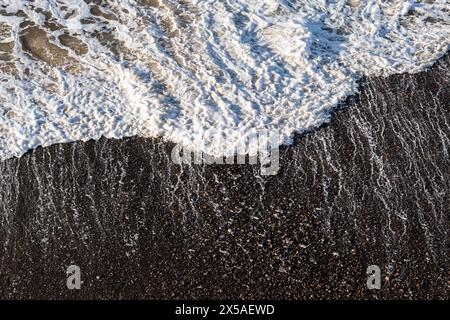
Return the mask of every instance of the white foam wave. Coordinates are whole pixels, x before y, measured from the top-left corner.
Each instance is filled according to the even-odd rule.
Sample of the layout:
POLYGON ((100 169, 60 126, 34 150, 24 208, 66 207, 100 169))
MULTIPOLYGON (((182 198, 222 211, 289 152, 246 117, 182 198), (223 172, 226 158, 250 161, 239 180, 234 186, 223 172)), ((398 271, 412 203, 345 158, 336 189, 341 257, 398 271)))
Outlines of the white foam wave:
POLYGON ((447 1, 369 1, 208 0, 126 0, 120 1, 84 0, 3 0, 0 6, 0 159, 19 156, 31 149, 56 143, 109 137, 119 138, 136 135, 162 138, 212 154, 217 153, 214 142, 204 137, 212 130, 226 136, 225 153, 230 153, 254 129, 277 130, 281 136, 280 143, 288 143, 293 133, 311 129, 329 121, 331 111, 339 102, 357 91, 357 81, 363 76, 386 76, 394 73, 417 72, 430 65, 450 48, 450 9, 447 1))

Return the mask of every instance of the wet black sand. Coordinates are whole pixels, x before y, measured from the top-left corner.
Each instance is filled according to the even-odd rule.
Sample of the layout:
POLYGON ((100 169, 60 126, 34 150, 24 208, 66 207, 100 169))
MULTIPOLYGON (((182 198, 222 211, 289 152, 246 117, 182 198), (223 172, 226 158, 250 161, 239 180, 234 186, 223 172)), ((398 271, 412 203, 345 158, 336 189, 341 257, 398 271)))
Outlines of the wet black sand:
POLYGON ((313 298, 412 299, 448 298, 449 253, 448 222, 449 215, 450 59, 447 55, 429 71, 414 75, 399 75, 384 79, 367 79, 362 82, 361 94, 346 103, 346 107, 337 111, 332 124, 296 138, 296 145, 281 152, 281 170, 277 176, 261 177, 257 166, 179 166, 172 164, 169 157, 172 146, 157 140, 138 138, 58 145, 36 150, 19 159, 11 159, 0 164, 0 298, 142 298, 149 299, 184 298, 309 299, 313 298), (366 268, 372 264, 380 265, 383 274, 382 289, 371 291, 366 289, 366 268), (80 265, 82 275, 82 290, 69 291, 66 287, 66 267, 72 264, 80 265))

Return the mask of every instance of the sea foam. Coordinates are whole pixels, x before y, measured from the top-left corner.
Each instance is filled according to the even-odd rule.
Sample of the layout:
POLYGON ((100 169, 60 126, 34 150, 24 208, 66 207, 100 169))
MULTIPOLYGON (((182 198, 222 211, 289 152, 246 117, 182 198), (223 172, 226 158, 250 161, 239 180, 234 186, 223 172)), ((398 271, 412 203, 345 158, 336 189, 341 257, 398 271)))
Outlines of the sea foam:
POLYGON ((357 81, 364 76, 386 76, 396 73, 411 73, 423 70, 448 51, 450 42, 450 7, 447 1, 362 1, 214 0, 123 0, 119 1, 43 0, 28 1, 2 0, 0 7, 0 159, 20 156, 30 149, 70 141, 133 136, 158 137, 210 154, 230 154, 255 130, 276 130, 280 136, 280 144, 289 142, 294 132, 305 132, 330 120, 330 111, 341 101, 358 91, 357 81), (218 146, 211 137, 216 134, 225 136, 226 146, 218 146))

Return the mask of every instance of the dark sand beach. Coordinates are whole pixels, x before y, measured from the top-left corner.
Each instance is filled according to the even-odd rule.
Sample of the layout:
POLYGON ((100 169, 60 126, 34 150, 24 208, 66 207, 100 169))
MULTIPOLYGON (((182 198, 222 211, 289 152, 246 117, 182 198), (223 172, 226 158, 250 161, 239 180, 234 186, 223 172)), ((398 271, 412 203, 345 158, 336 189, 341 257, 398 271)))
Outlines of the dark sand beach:
POLYGON ((449 254, 449 143, 450 59, 447 55, 426 72, 362 80, 360 94, 349 99, 335 114, 331 123, 310 133, 297 136, 294 145, 281 150, 280 170, 277 176, 259 176, 259 167, 249 165, 179 166, 170 161, 171 144, 155 139, 135 138, 79 142, 36 149, 19 159, 0 162, 0 299, 105 299, 110 298, 139 299, 344 299, 448 299, 449 254), (82 290, 68 290, 66 286, 66 268, 73 263, 81 267, 82 290), (379 265, 382 273, 382 290, 368 290, 366 270, 369 265, 379 265))

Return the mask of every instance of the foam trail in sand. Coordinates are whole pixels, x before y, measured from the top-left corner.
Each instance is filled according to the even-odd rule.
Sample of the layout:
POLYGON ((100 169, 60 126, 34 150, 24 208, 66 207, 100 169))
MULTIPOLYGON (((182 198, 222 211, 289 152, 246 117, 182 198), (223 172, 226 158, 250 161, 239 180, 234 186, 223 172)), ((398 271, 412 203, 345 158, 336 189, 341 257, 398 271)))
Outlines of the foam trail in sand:
POLYGON ((168 140, 212 154, 219 153, 214 139, 205 138, 213 132, 226 136, 225 154, 230 154, 254 129, 277 130, 281 136, 280 143, 287 143, 294 132, 304 132, 329 121, 331 111, 339 102, 357 91, 357 81, 363 76, 386 76, 394 73, 417 72, 429 66, 450 48, 450 9, 447 1, 375 1, 202 0, 125 0, 121 1, 39 0, 31 1, 3 0, 0 5, 0 159, 18 156, 33 148, 69 141, 97 139, 102 136, 118 138, 136 135, 149 137, 160 136, 168 140))

